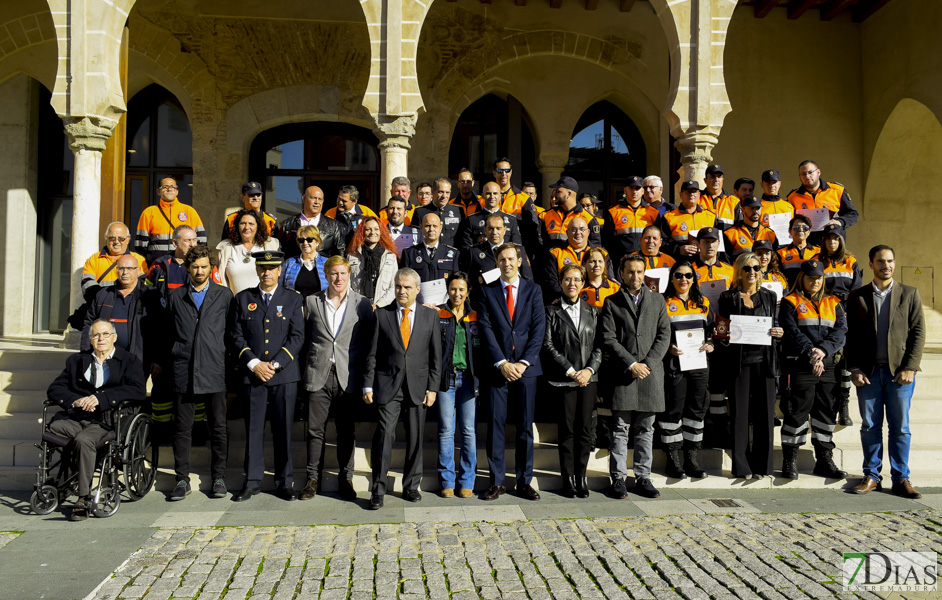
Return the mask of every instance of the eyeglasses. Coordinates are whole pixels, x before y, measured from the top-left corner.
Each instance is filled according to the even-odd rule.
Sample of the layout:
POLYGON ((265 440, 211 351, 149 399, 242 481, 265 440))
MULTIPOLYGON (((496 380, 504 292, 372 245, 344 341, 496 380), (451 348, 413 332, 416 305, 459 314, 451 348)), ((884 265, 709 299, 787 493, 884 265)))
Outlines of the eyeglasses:
POLYGON ((762 269, 761 270, 761 266, 758 265, 752 266, 747 265, 742 267, 742 269, 743 273, 747 273, 751 272, 760 273, 762 269))
POLYGON ((109 332, 106 333, 98 333, 90 334, 89 338, 94 339, 106 339, 116 334, 109 332))
POLYGON ((179 186, 174 185, 172 186, 168 185, 166 185, 158 188, 158 189, 163 190, 177 190, 179 186))
POLYGON ((695 275, 693 272, 675 272, 673 275, 674 279, 694 279, 695 275))
POLYGON ((585 228, 573 228, 569 229, 570 233, 587 233, 589 229, 585 228))
POLYGON ((503 169, 497 168, 499 169, 494 169, 495 172, 501 174, 507 174, 511 173, 512 169, 511 168, 507 168, 503 169))
POLYGON ((643 186, 643 189, 658 189, 662 186, 648 185, 647 186, 643 186))
POLYGON ((317 241, 315 238, 311 237, 312 238, 304 237, 298 237, 297 240, 299 244, 309 243, 312 244, 316 243, 317 241))
POLYGON ((798 232, 805 232, 810 231, 810 227, 806 225, 796 225, 792 227, 792 230, 798 232))
POLYGON ((571 283, 582 284, 584 280, 580 277, 567 277, 562 280, 562 283, 568 284, 571 283))
POLYGON ((133 267, 118 267, 115 269, 119 272, 127 272, 134 271, 139 269, 139 267, 135 266, 133 267))
POLYGON ((109 236, 105 238, 107 242, 114 242, 116 241, 122 243, 126 242, 129 238, 130 237, 118 236, 109 236))

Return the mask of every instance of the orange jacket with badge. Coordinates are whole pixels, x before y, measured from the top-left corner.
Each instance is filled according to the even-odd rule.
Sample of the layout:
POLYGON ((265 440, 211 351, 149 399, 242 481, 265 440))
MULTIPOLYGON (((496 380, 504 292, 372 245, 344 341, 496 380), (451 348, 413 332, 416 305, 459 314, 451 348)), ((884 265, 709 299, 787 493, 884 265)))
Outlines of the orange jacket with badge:
POLYGON ((724 190, 715 198, 710 195, 705 193, 701 193, 699 204, 716 215, 716 223, 715 227, 722 230, 732 227, 738 219, 738 209, 740 200, 737 196, 727 194, 724 190))
POLYGON ((779 313, 780 326, 785 330, 783 345, 786 358, 797 359, 809 359, 814 348, 818 348, 830 356, 836 354, 844 345, 847 328, 845 312, 837 296, 826 294, 818 305, 802 293, 796 291, 787 295, 780 304, 779 313))
MULTIPOLYGON (((86 261, 83 268, 81 280, 81 285, 83 292, 87 291, 91 286, 111 285, 117 278, 117 268, 108 269, 123 255, 115 256, 111 256, 105 247, 101 251, 90 256, 86 261), (102 276, 107 271, 106 275, 102 276)), ((140 274, 146 274, 148 270, 147 264, 143 256, 135 252, 129 250, 124 253, 134 256, 137 260, 140 268, 140 274)))
POLYGON ((800 209, 827 208, 831 217, 840 221, 845 229, 855 224, 859 215, 843 185, 839 183, 820 181, 819 190, 814 194, 810 193, 802 186, 789 193, 787 199, 794 207, 796 211, 800 209))
POLYGON ((705 282, 721 280, 725 280, 728 286, 734 275, 733 266, 718 260, 712 265, 705 264, 698 259, 694 261, 694 270, 697 274, 697 282, 701 285, 705 282))
POLYGON ((674 258, 666 254, 659 252, 658 254, 651 256, 647 255, 642 252, 634 252, 633 255, 638 255, 643 257, 646 265, 646 269, 663 268, 671 268, 676 262, 674 258))
POLYGON ((449 203, 460 207, 464 213, 464 216, 467 217, 476 212, 483 207, 483 201, 481 197, 472 195, 469 199, 467 203, 462 200, 460 196, 451 199, 449 203))
POLYGON ((726 238, 726 251, 731 260, 740 254, 751 251, 754 243, 760 240, 766 240, 771 242, 774 250, 777 246, 777 241, 775 233, 768 227, 760 224, 754 231, 742 223, 740 224, 725 231, 724 234, 726 238))
POLYGON ((162 256, 173 253, 172 234, 175 228, 181 225, 188 225, 194 229, 197 237, 197 244, 206 245, 207 239, 204 225, 197 212, 193 207, 183 203, 176 199, 169 203, 161 199, 157 205, 147 207, 142 213, 138 223, 135 242, 135 249, 144 256, 148 263, 152 263, 162 256))
POLYGON ((816 257, 820 251, 819 247, 810 245, 806 245, 804 249, 800 250, 793 245, 795 244, 791 244, 777 250, 781 265, 782 270, 788 282, 789 289, 794 283, 800 270, 801 263, 816 257))
POLYGON ((606 277, 602 282, 598 288, 590 284, 583 288, 581 294, 581 298, 589 304, 600 309, 603 306, 605 299, 620 290, 620 285, 616 282, 606 277))
POLYGON ((677 247, 688 244, 691 231, 697 231, 704 227, 716 227, 716 214, 698 205, 693 212, 687 212, 681 206, 664 214, 665 232, 665 238, 669 238, 669 248, 672 255, 677 247))
POLYGON ((601 246, 602 242, 599 223, 593 216, 580 205, 576 204, 568 213, 559 207, 546 210, 541 217, 542 221, 542 235, 544 246, 552 248, 568 246, 567 230, 570 222, 577 217, 582 217, 588 225, 588 246, 601 246))
MULTIPOLYGON (((546 257, 543 282, 544 292, 544 298, 548 303, 561 295, 562 290, 559 284, 559 272, 565 265, 570 264, 582 265, 584 258, 589 246, 582 250, 578 251, 568 246, 551 248, 546 257)), ((605 256, 607 275, 610 279, 614 278, 612 262, 605 248, 601 249, 605 256)))
POLYGON ((769 226, 769 220, 768 215, 773 214, 781 214, 786 213, 790 215, 789 220, 794 217, 795 209, 791 203, 777 195, 773 196, 763 194, 761 201, 762 205, 761 214, 762 225, 769 226))
POLYGON ((620 203, 608 209, 609 216, 602 224, 602 243, 617 258, 640 250, 641 235, 645 227, 655 224, 661 218, 658 210, 642 200, 638 207, 634 208, 627 203, 620 203))

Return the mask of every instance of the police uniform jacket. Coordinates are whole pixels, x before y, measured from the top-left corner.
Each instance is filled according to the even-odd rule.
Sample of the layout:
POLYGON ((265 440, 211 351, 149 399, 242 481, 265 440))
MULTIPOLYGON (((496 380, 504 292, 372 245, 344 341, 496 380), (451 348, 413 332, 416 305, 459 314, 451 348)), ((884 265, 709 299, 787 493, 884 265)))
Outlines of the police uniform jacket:
MULTIPOLYGON (((484 229, 486 219, 491 213, 482 208, 469 216, 460 224, 456 239, 456 246, 463 251, 475 245, 485 241, 484 229)), ((520 245, 522 241, 517 219, 511 215, 498 211, 494 211, 503 217, 506 230, 505 235, 505 242, 512 242, 520 245)))
MULTIPOLYGON (((317 228, 322 240, 319 252, 322 256, 328 257, 333 256, 343 256, 345 249, 345 240, 340 223, 335 219, 328 217, 322 213, 318 222, 317 228)), ((297 232, 301 225, 300 214, 282 220, 277 236, 281 243, 281 248, 286 257, 293 257, 300 256, 300 249, 297 243, 297 232)))
POLYGON ((464 214, 460 207, 451 204, 447 204, 440 208, 433 201, 427 205, 416 208, 413 216, 413 220, 417 227, 421 227, 422 221, 426 215, 431 213, 439 216, 442 222, 441 242, 454 247, 458 229, 464 218, 464 214))
POLYGON ((172 365, 174 391, 178 393, 205 394, 226 391, 226 378, 225 359, 226 349, 230 344, 227 322, 232 305, 233 295, 229 289, 209 281, 201 307, 198 310, 191 294, 191 287, 187 285, 171 290, 168 299, 168 311, 172 320, 173 339, 170 354, 172 365))
POLYGON ((600 222, 580 204, 576 203, 571 210, 565 211, 559 206, 545 211, 541 217, 541 237, 544 248, 548 250, 557 247, 565 247, 569 244, 567 230, 570 222, 577 217, 581 217, 586 221, 588 229, 588 246, 601 247, 602 239, 600 222))
POLYGON ((561 303, 569 301, 563 297, 559 304, 552 304, 546 307, 546 321, 543 345, 544 353, 555 368, 548 371, 548 380, 556 382, 572 382, 566 374, 570 368, 579 371, 588 367, 593 371, 590 381, 598 382, 598 374, 602 359, 602 348, 597 344, 598 310, 581 299, 577 299, 579 306, 579 324, 577 328, 561 303))
MULTIPOLYGON (((482 274, 497 268, 496 256, 490 242, 485 241, 474 246, 466 253, 461 253, 464 260, 464 269, 468 274, 472 284, 476 288, 485 285, 482 274)), ((532 281, 534 276, 530 262, 525 249, 521 246, 517 245, 522 254, 522 262, 519 271, 521 277, 532 281)))
POLYGON ((785 296, 780 304, 778 318, 780 325, 784 330, 782 341, 782 350, 785 358, 798 360, 810 366, 808 362, 812 351, 816 348, 825 352, 826 357, 832 357, 844 346, 847 327, 845 312, 840 303, 840 299, 833 295, 825 294, 820 303, 816 303, 801 292, 795 291, 785 296))
POLYGON ((244 382, 254 385, 272 386, 300 381, 301 373, 298 360, 304 341, 304 321, 302 311, 303 297, 298 293, 278 285, 267 308, 260 288, 254 287, 239 292, 235 297, 230 326, 233 344, 240 364, 246 367, 244 382), (268 381, 264 383, 247 370, 248 363, 256 358, 264 362, 278 362, 283 368, 268 381))
POLYGON ((430 256, 424 241, 403 250, 400 262, 402 267, 414 269, 419 275, 422 282, 426 282, 449 277, 459 269, 459 261, 460 253, 456 247, 445 245, 440 240, 434 251, 430 256))
POLYGON ((836 262, 827 256, 823 248, 817 258, 825 267, 824 274, 827 291, 844 301, 854 289, 861 287, 863 274, 859 262, 852 255, 846 255, 844 261, 836 262))
POLYGON ((47 389, 47 396, 65 410, 69 417, 78 420, 94 421, 109 429, 114 426, 113 411, 123 400, 136 405, 144 401, 146 396, 143 368, 139 359, 121 348, 115 347, 113 356, 105 361, 108 368, 108 377, 103 386, 97 390, 93 383, 88 380, 85 375, 94 359, 90 351, 72 354, 67 358, 65 368, 47 389), (98 400, 98 406, 91 412, 73 408, 75 400, 94 394, 98 400))

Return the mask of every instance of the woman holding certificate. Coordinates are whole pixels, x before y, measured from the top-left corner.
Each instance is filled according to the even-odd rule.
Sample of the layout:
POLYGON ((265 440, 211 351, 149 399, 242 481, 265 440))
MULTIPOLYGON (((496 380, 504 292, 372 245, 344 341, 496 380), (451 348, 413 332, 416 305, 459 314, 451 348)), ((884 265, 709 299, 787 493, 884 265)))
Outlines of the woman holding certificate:
POLYGON ((810 415, 810 429, 816 460, 813 473, 822 477, 839 479, 847 477, 847 473, 839 469, 832 460, 833 440, 837 402, 836 356, 844 346, 847 327, 844 310, 837 296, 826 293, 824 264, 816 259, 803 262, 792 292, 782 300, 778 318, 787 334, 783 343, 784 367, 790 378, 791 395, 782 404, 784 418, 781 432, 783 455, 782 476, 789 479, 798 479, 797 458, 799 448, 807 441, 810 415))
POLYGON ((736 477, 759 479, 772 474, 773 421, 777 367, 777 341, 785 331, 774 322, 776 311, 776 297, 774 293, 761 287, 762 269, 755 254, 749 251, 738 256, 733 267, 734 273, 729 289, 720 295, 717 312, 717 339, 728 338, 721 364, 727 371, 725 379, 729 382, 729 395, 733 411, 734 428, 732 473, 736 477), (752 444, 750 448, 749 430, 750 422, 753 426, 752 444))
POLYGON ((715 320, 708 299, 701 294, 692 264, 688 261, 680 261, 671 268, 668 285, 664 295, 673 338, 664 362, 665 380, 665 411, 659 414, 657 420, 662 442, 665 446, 668 458, 666 472, 667 477, 682 479, 688 475, 695 478, 704 478, 708 474, 697 463, 697 451, 702 447, 704 420, 709 404, 707 355, 715 349, 711 339, 715 320), (682 447, 684 451, 683 462, 680 457, 682 447))

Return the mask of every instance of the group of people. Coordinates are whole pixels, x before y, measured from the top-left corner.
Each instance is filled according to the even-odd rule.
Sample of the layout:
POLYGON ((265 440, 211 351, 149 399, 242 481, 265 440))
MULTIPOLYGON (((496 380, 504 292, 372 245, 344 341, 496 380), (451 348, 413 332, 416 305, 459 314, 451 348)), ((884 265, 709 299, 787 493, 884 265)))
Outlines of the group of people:
MULTIPOLYGON (((205 413, 211 442, 211 496, 226 497, 227 415, 237 406, 246 421, 245 481, 232 499, 243 502, 259 492, 265 467, 263 435, 266 417, 272 425, 276 494, 287 500, 315 498, 323 478, 325 424, 335 418, 341 496, 353 499, 354 424, 368 405, 377 423, 372 442, 370 509, 383 507, 397 421, 406 424, 403 498, 419 501, 426 411, 437 404, 439 494, 472 497, 477 470, 476 423, 485 421, 489 484, 480 497, 491 501, 506 492, 506 423, 515 424, 515 493, 533 501, 533 424, 537 393, 557 417, 559 460, 565 496, 588 497, 587 468, 591 449, 608 441, 612 496, 625 499, 628 492, 628 447, 633 444, 634 492, 647 497, 660 496, 650 479, 655 445, 664 448, 668 478, 707 477, 697 458, 704 441, 732 450, 734 477, 770 477, 776 397, 780 396, 784 478, 796 479, 798 450, 811 436, 817 476, 845 478, 832 459, 834 427, 851 424, 847 406, 851 384, 858 386, 865 478, 852 490, 862 494, 881 486, 882 424, 887 419, 893 492, 918 498, 908 478, 908 409, 925 335, 918 292, 893 280, 895 253, 886 245, 870 250, 873 283, 864 286, 861 266, 846 247, 845 232, 858 218, 845 187, 825 180, 812 160, 798 166, 801 185, 782 199, 779 171, 763 171, 759 198, 753 180, 740 177, 727 195, 722 166, 708 166, 703 190, 697 181, 682 182, 677 207, 664 200, 660 177, 630 177, 613 206, 607 207, 566 175, 554 184, 549 208, 539 207, 535 185, 511 186, 511 162, 501 157, 477 196, 472 172, 460 170, 455 195, 448 177, 417 185, 415 206, 409 179, 396 176, 387 205, 376 213, 360 202, 357 188, 343 185, 329 211, 320 187, 303 190, 300 213, 280 222, 262 209, 263 187, 255 181, 243 185, 240 207, 227 211, 217 252, 209 251, 200 215, 177 199, 174 179, 160 181, 159 202, 142 213, 132 251, 128 227, 114 222, 106 232, 106 246, 86 263, 83 347, 103 369, 86 377, 96 390, 109 387, 109 356, 94 349, 106 334, 155 381, 150 404, 156 422, 172 420, 176 485, 168 497, 181 501, 191 492, 189 458, 194 422, 205 413), (298 494, 294 488, 290 430, 299 400, 307 423, 306 482, 298 494), (608 420, 610 440, 596 440, 595 418, 608 420), (596 415, 598 407, 610 408, 611 417, 596 415)), ((71 398, 49 388, 67 418, 83 422, 71 398)))

